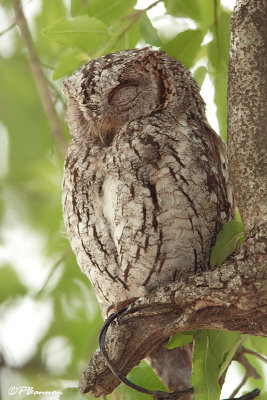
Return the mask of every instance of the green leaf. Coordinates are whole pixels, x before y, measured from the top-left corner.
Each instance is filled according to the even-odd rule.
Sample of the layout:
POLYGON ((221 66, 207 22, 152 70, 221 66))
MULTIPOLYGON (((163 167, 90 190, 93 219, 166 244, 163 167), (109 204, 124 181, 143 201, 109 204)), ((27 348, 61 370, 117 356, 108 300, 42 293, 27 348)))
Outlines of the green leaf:
POLYGON ((56 80, 66 74, 70 75, 73 72, 79 67, 87 61, 89 61, 89 58, 86 53, 82 53, 81 50, 77 49, 67 48, 69 49, 66 49, 59 55, 57 64, 54 71, 53 75, 53 79, 56 80), (88 59, 86 61, 86 55, 88 59))
POLYGON ((5 266, 0 268, 0 280, 1 284, 0 299, 0 303, 2 303, 6 300, 7 300, 9 296, 16 296, 23 295, 28 292, 27 291, 27 290, 23 284, 22 284, 14 270, 10 267, 9 266, 5 266))
POLYGON ((72 18, 68 18, 64 17, 60 19, 43 30, 43 34, 47 36, 51 39, 67 47, 77 47, 89 52, 93 52, 97 49, 107 41, 109 37, 107 26, 101 21, 95 18, 91 18, 85 15, 72 18))
POLYGON ((197 83, 199 87, 200 89, 202 85, 206 76, 207 72, 207 70, 205 66, 199 66, 195 71, 193 76, 197 83))
MULTIPOLYGON (((132 382, 138 385, 146 388, 152 390, 159 390, 166 391, 165 387, 154 372, 151 367, 149 367, 144 361, 137 367, 133 368, 127 377, 132 382)), ((140 393, 130 388, 124 384, 121 384, 118 389, 119 392, 123 400, 153 400, 152 396, 140 393)))
POLYGON ((251 344, 257 352, 258 352, 266 356, 267 356, 267 338, 256 336, 251 336, 250 339, 251 344))
POLYGON ((111 52, 118 51, 128 49, 135 48, 138 42, 142 39, 140 35, 140 19, 138 19, 132 24, 130 24, 129 21, 120 21, 113 26, 113 33, 112 31, 113 38, 109 40, 109 45, 104 48, 104 55, 111 52))
POLYGON ((146 13, 143 13, 143 14, 140 21, 140 33, 143 38, 145 42, 153 46, 157 46, 157 47, 161 46, 161 42, 156 29, 153 26, 149 18, 148 18, 146 13))
POLYGON ((243 228, 241 221, 234 220, 227 222, 217 236, 215 245, 213 247, 211 253, 210 262, 211 266, 219 265, 233 253, 235 252, 238 244, 242 241, 244 237, 243 228))
POLYGON ((63 389, 62 393, 60 396, 60 400, 84 400, 85 396, 82 394, 78 388, 70 387, 72 388, 67 388, 63 389))
POLYGON ((120 20, 124 17, 137 11, 134 9, 135 3, 136 5, 136 0, 126 0, 128 1, 122 0, 90 0, 88 6, 83 7, 81 1, 79 1, 80 5, 80 9, 78 11, 77 2, 72 0, 72 7, 71 9, 72 15, 77 15, 77 13, 84 14, 94 17, 102 21, 109 26, 110 26, 115 22, 120 20))
POLYGON ((214 0, 197 0, 198 5, 200 10, 200 14, 199 25, 201 28, 206 30, 207 29, 211 26, 214 20, 214 0))
POLYGON ((265 356, 267 356, 267 338, 258 336, 248 336, 248 337, 244 344, 244 347, 257 353, 259 353, 265 356))
POLYGON ((194 59, 196 58, 197 54, 200 49, 203 38, 203 33, 199 30, 187 30, 181 33, 180 33, 174 38, 163 45, 161 49, 167 52, 171 56, 178 60, 182 63, 189 68, 191 68, 193 64, 194 59))
POLYGON ((223 374, 230 364, 236 351, 245 338, 236 332, 231 332, 220 330, 204 330, 196 335, 194 346, 193 367, 191 381, 194 388, 195 396, 195 400, 214 400, 219 399, 220 393, 219 379, 223 374))
POLYGON ((222 10, 217 11, 218 16, 217 17, 216 24, 210 29, 214 39, 208 44, 208 52, 209 60, 214 68, 222 70, 227 70, 228 64, 229 53, 230 37, 230 18, 231 14, 227 12, 222 10))
POLYGON ((56 59, 60 48, 59 44, 54 41, 48 40, 42 33, 43 29, 55 22, 61 18, 66 15, 66 6, 64 0, 56 0, 58 1, 50 0, 44 0, 40 1, 41 7, 41 12, 37 16, 35 20, 35 33, 36 31, 35 48, 37 49, 41 59, 45 59, 47 63, 53 63, 56 59))
POLYGON ((221 389, 218 383, 219 371, 219 365, 217 360, 214 354, 210 349, 210 338, 209 331, 203 330, 197 335, 196 340, 194 344, 193 365, 192 373, 191 378, 191 383, 194 389, 195 400, 219 400, 221 389))
POLYGON ((187 331, 189 332, 184 332, 175 334, 171 336, 168 343, 166 347, 169 349, 174 349, 172 348, 180 347, 186 344, 191 343, 193 342, 195 331, 187 331))
POLYGON ((179 17, 189 17, 197 21, 200 19, 200 10, 198 4, 195 0, 165 0, 164 3, 165 6, 168 14, 171 14, 172 16, 179 17))

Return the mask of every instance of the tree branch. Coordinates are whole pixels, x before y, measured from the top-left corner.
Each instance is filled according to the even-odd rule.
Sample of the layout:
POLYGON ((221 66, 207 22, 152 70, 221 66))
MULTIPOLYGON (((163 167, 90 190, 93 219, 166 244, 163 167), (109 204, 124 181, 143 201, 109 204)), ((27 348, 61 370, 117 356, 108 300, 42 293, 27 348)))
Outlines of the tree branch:
POLYGON ((66 141, 60 126, 59 120, 55 109, 51 94, 48 88, 44 74, 44 73, 39 63, 38 58, 35 51, 34 46, 28 26, 26 19, 23 13, 21 2, 20 0, 12 0, 13 7, 15 14, 17 24, 20 30, 22 39, 27 49, 29 61, 32 72, 39 94, 43 107, 45 113, 48 119, 50 126, 52 130, 52 134, 57 141, 61 150, 64 156, 67 146, 66 141))
MULTIPOLYGON (((240 252, 217 268, 199 275, 194 275, 185 280, 178 282, 174 282, 147 297, 136 300, 121 316, 118 323, 113 323, 107 333, 106 349, 114 365, 126 375, 142 359, 151 353, 171 335, 177 332, 196 329, 222 329, 256 335, 267 336, 267 283, 266 232, 262 229, 246 240, 242 244, 240 252)), ((115 378, 97 349, 80 381, 80 388, 83 393, 91 392, 95 397, 112 392, 120 382, 115 378)))

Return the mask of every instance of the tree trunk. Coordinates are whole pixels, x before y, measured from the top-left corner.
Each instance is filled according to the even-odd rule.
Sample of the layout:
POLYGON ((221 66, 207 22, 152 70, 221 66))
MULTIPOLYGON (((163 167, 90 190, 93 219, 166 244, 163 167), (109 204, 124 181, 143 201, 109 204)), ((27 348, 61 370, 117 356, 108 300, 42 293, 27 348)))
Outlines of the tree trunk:
POLYGON ((230 175, 234 186, 236 199, 243 223, 246 235, 266 222, 267 195, 266 191, 267 157, 267 139, 266 135, 267 119, 266 101, 267 97, 267 39, 267 5, 266 0, 238 0, 232 18, 229 72, 228 103, 228 151, 230 175))

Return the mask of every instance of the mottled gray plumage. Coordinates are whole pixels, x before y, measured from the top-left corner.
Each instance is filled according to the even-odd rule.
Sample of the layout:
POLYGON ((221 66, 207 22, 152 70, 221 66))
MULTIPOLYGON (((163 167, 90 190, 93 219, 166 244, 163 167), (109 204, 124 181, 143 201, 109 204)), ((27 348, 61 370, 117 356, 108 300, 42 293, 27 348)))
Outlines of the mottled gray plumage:
POLYGON ((228 220, 231 213, 231 192, 226 185, 227 176, 225 146, 206 121, 203 101, 197 87, 188 70, 178 62, 164 53, 146 48, 139 50, 127 50, 111 54, 92 61, 82 67, 64 82, 64 92, 68 99, 67 119, 72 137, 66 158, 63 191, 64 220, 69 240, 82 270, 92 283, 103 314, 113 305, 118 308, 120 302, 144 295, 159 286, 188 274, 209 268, 210 250, 219 229, 228 220))

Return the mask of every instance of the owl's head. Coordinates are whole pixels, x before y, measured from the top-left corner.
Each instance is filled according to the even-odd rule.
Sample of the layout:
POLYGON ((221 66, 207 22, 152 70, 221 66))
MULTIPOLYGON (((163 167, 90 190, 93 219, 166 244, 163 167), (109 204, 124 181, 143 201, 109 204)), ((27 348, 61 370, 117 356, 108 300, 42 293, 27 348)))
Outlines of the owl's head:
POLYGON ((178 114, 195 107, 197 112, 204 114, 203 102, 198 93, 198 89, 189 72, 184 66, 164 52, 157 51, 147 48, 116 52, 96 59, 86 64, 75 72, 72 76, 65 80, 63 90, 68 99, 68 106, 67 119, 72 136, 84 138, 94 138, 108 145, 114 136, 124 124, 142 117, 147 117, 166 110, 170 113, 178 114))

